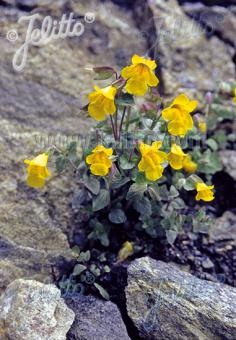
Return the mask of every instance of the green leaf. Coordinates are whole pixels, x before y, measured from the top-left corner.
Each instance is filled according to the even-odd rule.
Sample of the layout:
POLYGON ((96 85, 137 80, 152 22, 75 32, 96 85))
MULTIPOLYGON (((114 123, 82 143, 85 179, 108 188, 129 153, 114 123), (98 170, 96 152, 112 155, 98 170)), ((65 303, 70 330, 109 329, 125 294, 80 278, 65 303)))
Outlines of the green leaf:
POLYGON ((179 196, 179 192, 178 191, 175 187, 176 186, 171 185, 169 193, 169 197, 170 199, 175 198, 179 196))
POLYGON ((178 232, 175 230, 169 229, 171 230, 166 230, 166 234, 167 240, 169 244, 173 245, 178 235, 178 232))
POLYGON ((112 182, 111 187, 113 189, 118 189, 123 186, 130 181, 130 178, 128 177, 119 177, 121 178, 117 178, 112 182))
POLYGON ((119 162, 121 169, 125 170, 129 170, 134 168, 135 164, 131 162, 129 162, 129 160, 123 155, 122 155, 119 160, 119 162))
POLYGON ((216 141, 213 139, 211 138, 207 140, 206 143, 213 151, 217 151, 218 149, 218 145, 216 141))
POLYGON ((91 254, 89 250, 85 252, 81 252, 77 260, 79 262, 88 262, 90 260, 91 256, 91 254))
POLYGON ((68 146, 66 150, 67 150, 67 154, 68 158, 74 158, 76 156, 77 152, 77 142, 73 141, 75 142, 71 142, 68 146))
POLYGON ((102 286, 97 283, 94 283, 94 285, 98 290, 100 294, 104 299, 109 300, 110 298, 109 294, 108 293, 102 286))
POLYGON ((94 212, 98 211, 104 208, 109 205, 110 201, 110 195, 108 190, 102 189, 101 189, 98 195, 93 199, 92 208, 94 212))
POLYGON ((177 210, 181 210, 185 208, 186 206, 185 202, 180 198, 177 198, 171 202, 170 205, 173 208, 171 209, 177 210))
POLYGON ((138 172, 137 176, 134 179, 135 183, 138 185, 145 185, 149 183, 153 183, 146 179, 145 174, 142 172, 138 172))
POLYGON ((111 270, 109 266, 107 265, 105 265, 104 268, 104 272, 109 273, 111 270))
POLYGON ((72 202, 72 208, 75 209, 79 207, 83 204, 89 202, 91 198, 91 193, 90 195, 86 189, 80 189, 79 191, 74 194, 72 202))
POLYGON ((127 218, 124 212, 122 211, 124 210, 118 209, 112 209, 108 216, 110 221, 115 224, 121 224, 126 222, 127 218))
POLYGON ((122 93, 119 97, 118 99, 117 97, 116 104, 119 106, 131 106, 135 103, 134 102, 133 96, 127 93, 122 93))
POLYGON ((80 275, 83 271, 87 269, 87 267, 83 265, 79 264, 78 264, 76 265, 75 266, 73 271, 73 275, 76 276, 80 275))
POLYGON ((58 157, 57 156, 56 163, 56 170, 59 175, 65 168, 68 162, 66 158, 62 155, 58 157))
POLYGON ((100 188, 100 184, 99 180, 92 176, 85 176, 83 179, 83 183, 89 191, 91 191, 94 195, 98 195, 100 188))
POLYGON ((201 160, 198 163, 198 171, 207 174, 214 174, 219 171, 221 171, 223 167, 221 161, 217 152, 212 152, 208 149, 202 156, 201 160))
POLYGON ((90 220, 89 225, 94 230, 88 235, 88 239, 99 240, 102 245, 106 247, 109 246, 109 237, 108 239, 109 226, 105 225, 104 225, 97 220, 98 219, 92 219, 94 220, 90 220))
POLYGON ((142 198, 144 194, 147 189, 147 184, 139 184, 135 183, 130 186, 130 187, 126 197, 128 201, 129 200, 134 201, 134 200, 138 200, 142 198))
POLYGON ((97 75, 93 78, 96 80, 104 80, 109 79, 114 75, 115 71, 112 67, 100 66, 102 67, 94 67, 93 69, 96 74, 97 75))
POLYGON ((141 214, 144 215, 150 216, 152 213, 152 208, 151 203, 147 197, 142 197, 141 199, 135 200, 134 200, 132 204, 135 210, 141 214))
POLYGON ((100 270, 95 264, 92 264, 89 269, 90 269, 90 270, 94 275, 98 277, 99 276, 101 275, 101 271, 100 270))
POLYGON ((195 190, 196 184, 192 176, 189 176, 186 180, 183 186, 183 187, 186 191, 190 191, 195 190))
POLYGON ((79 254, 80 253, 80 249, 79 246, 75 245, 75 246, 71 248, 72 252, 76 254, 79 254))

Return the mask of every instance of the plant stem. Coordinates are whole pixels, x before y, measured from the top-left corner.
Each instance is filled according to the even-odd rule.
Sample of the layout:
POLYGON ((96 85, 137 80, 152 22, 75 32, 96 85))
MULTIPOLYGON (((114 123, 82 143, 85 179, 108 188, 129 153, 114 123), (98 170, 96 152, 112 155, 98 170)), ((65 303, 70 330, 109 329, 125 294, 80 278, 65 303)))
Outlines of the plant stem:
POLYGON ((113 119, 111 115, 109 115, 111 122, 112 129, 115 141, 117 140, 117 137, 114 124, 113 119))
POLYGON ((119 140, 120 140, 122 128, 123 124, 126 111, 126 106, 124 106, 123 112, 120 124, 119 131, 119 135, 118 136, 119 140))
POLYGON ((67 157, 66 156, 65 152, 54 144, 52 144, 52 147, 57 151, 67 158, 67 159, 73 168, 77 171, 77 167, 72 160, 67 157))
POLYGON ((129 106, 128 109, 127 119, 126 120, 125 131, 128 132, 130 118, 131 112, 131 106, 129 106))
POLYGON ((160 113, 160 115, 155 119, 153 121, 151 125, 150 130, 153 130, 156 126, 156 125, 161 117, 162 115, 162 113, 160 113))
POLYGON ((117 140, 118 140, 119 137, 118 132, 118 108, 115 114, 115 128, 117 140))

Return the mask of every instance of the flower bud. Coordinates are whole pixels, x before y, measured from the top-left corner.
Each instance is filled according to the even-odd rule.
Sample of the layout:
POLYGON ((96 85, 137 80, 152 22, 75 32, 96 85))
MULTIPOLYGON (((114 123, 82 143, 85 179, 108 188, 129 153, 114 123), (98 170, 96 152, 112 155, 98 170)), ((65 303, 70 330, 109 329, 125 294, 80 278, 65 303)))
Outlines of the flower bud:
POLYGON ((213 99, 213 94, 211 92, 207 92, 205 96, 206 103, 210 105, 211 103, 212 105, 213 99))

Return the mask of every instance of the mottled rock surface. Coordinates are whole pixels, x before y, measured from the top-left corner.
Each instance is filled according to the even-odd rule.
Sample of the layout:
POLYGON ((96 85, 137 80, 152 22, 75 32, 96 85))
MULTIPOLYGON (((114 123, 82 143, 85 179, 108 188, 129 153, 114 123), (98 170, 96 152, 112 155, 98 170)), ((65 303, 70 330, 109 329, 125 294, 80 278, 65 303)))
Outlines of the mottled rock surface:
POLYGON ((220 40, 217 36, 213 35, 207 39, 205 30, 193 20, 186 15, 177 0, 169 0, 165 1, 159 0, 155 0, 149 1, 149 6, 141 0, 139 0, 137 8, 137 17, 144 36, 149 39, 149 50, 159 62, 160 66, 160 77, 162 81, 162 89, 165 94, 172 95, 175 93, 184 91, 195 96, 208 91, 214 91, 218 85, 217 82, 225 80, 228 81, 235 78, 235 66, 233 62, 234 49, 220 40))
POLYGON ((235 180, 236 180, 236 151, 232 150, 224 150, 220 152, 220 158, 224 166, 227 173, 235 180))
POLYGON ((232 243, 232 244, 236 245, 236 215, 229 211, 226 211, 220 218, 216 219, 214 223, 211 227, 209 231, 209 237, 210 241, 214 242, 227 241, 232 243))
POLYGON ((227 8, 220 6, 206 6, 199 2, 194 4, 190 3, 183 4, 183 8, 185 12, 202 25, 205 25, 208 29, 207 28, 208 35, 212 35, 216 32, 220 36, 222 40, 236 48, 235 32, 236 30, 236 7, 232 5, 231 7, 227 8))
POLYGON ((60 296, 60 291, 53 285, 46 285, 36 281, 19 279, 11 283, 7 288, 5 292, 0 299, 0 328, 1 340, 6 340, 10 339, 19 340, 65 340, 68 331, 74 320, 74 314, 72 310, 68 308, 63 300, 60 296))
POLYGON ((126 328, 124 324, 117 306, 113 303, 104 301, 96 298, 92 296, 83 296, 79 297, 69 298, 66 301, 68 306, 74 311, 76 317, 74 322, 68 334, 68 340, 122 340, 129 340, 130 338, 127 333, 126 328))
POLYGON ((180 270, 175 266, 160 261, 156 261, 148 257, 143 257, 132 262, 128 269, 128 285, 126 289, 127 309, 128 314, 138 329, 142 338, 156 340, 165 339, 199 339, 203 340, 212 339, 235 339, 236 329, 236 289, 229 286, 218 283, 214 283, 198 279, 190 274, 180 270))
POLYGON ((28 189, 25 183, 26 176, 23 160, 32 157, 52 143, 64 148, 73 140, 81 142, 94 122, 80 114, 80 107, 86 102, 86 94, 91 91, 94 82, 92 73, 84 68, 94 65, 110 65, 120 68, 128 62, 134 52, 142 54, 145 50, 145 43, 137 39, 138 31, 130 13, 110 2, 104 3, 97 1, 84 1, 14 0, 7 0, 4 7, 0 1, 0 45, 0 123, 1 127, 0 144, 0 262, 1 266, 0 289, 4 289, 11 280, 20 277, 27 277, 51 281, 55 271, 66 264, 67 258, 63 254, 68 252, 69 246, 67 235, 73 230, 73 221, 69 204, 74 188, 72 171, 59 177, 54 174, 54 166, 49 163, 53 176, 42 190, 28 189), (59 20, 64 12, 68 16, 72 11, 85 27, 83 36, 57 40, 40 47, 30 47, 25 68, 20 72, 16 72, 12 66, 13 55, 24 41, 27 27, 27 22, 18 23, 18 18, 36 13, 41 14, 40 25, 45 16, 50 15, 59 20), (19 39, 15 42, 9 41, 6 37, 9 30, 17 30, 19 39), (91 23, 84 17, 90 12, 95 15, 95 20, 91 23))

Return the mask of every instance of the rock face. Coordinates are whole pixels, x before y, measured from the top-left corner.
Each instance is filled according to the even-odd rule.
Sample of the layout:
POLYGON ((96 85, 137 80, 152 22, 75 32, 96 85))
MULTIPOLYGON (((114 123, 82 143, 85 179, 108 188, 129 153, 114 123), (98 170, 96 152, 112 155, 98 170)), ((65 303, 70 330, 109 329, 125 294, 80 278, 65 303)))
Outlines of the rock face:
POLYGON ((220 152, 220 158, 228 174, 235 180, 236 180, 236 151, 232 150, 225 150, 220 152))
POLYGON ((148 257, 144 257, 134 261, 129 267, 128 272, 128 285, 126 289, 127 307, 128 314, 144 339, 182 339, 199 339, 203 340, 212 339, 235 339, 236 329, 236 289, 225 285, 201 280, 185 272, 181 271, 175 266, 154 260, 148 257))
POLYGON ((160 65, 160 77, 162 81, 163 93, 172 95, 177 92, 186 92, 195 95, 199 92, 212 91, 216 88, 218 81, 228 81, 235 78, 235 66, 233 62, 234 50, 231 46, 226 45, 217 37, 213 35, 208 39, 206 37, 206 32, 203 28, 188 17, 180 6, 177 0, 169 0, 165 1, 159 0, 153 0, 148 2, 148 6, 143 0, 138 0, 137 15, 144 36, 148 37, 149 43, 149 52, 154 55, 160 65))
POLYGON ((1 31, 0 42, 1 46, 0 55, 0 123, 1 127, 0 146, 0 272, 0 292, 14 279, 24 277, 52 281, 55 270, 66 265, 69 244, 67 238, 68 230, 73 228, 72 216, 69 205, 74 187, 74 179, 72 171, 59 178, 55 176, 52 165, 50 165, 53 176, 42 190, 29 189, 25 184, 26 174, 24 168, 23 160, 32 157, 54 143, 63 148, 73 140, 81 142, 93 124, 92 120, 79 114, 80 108, 85 102, 87 93, 91 91, 94 82, 92 73, 84 68, 93 65, 108 65, 120 68, 128 62, 133 53, 144 53, 145 43, 136 38, 139 32, 129 12, 109 2, 100 4, 100 1, 85 1, 13 0, 0 1, 0 23, 1 31), (84 26, 84 33, 79 37, 56 40, 40 47, 30 47, 25 67, 20 73, 14 70, 12 64, 13 57, 18 48, 23 44, 28 24, 26 22, 18 23, 20 17, 40 13, 38 25, 42 24, 43 18, 50 14, 56 21, 60 19, 64 13, 68 16, 71 11, 84 26), (6 38, 8 32, 12 29, 16 30, 19 38, 15 43, 6 38), (90 23, 89 16, 85 17, 89 12, 95 15, 94 21, 90 23))
POLYGON ((206 26, 208 26, 208 35, 216 33, 220 34, 221 38, 225 41, 230 44, 235 48, 236 48, 235 36, 234 33, 236 29, 236 23, 235 6, 227 8, 220 6, 212 6, 208 7, 199 2, 195 4, 188 3, 184 4, 183 8, 185 12, 197 21, 206 26))
POLYGON ((74 314, 72 310, 68 308, 64 302, 60 297, 60 292, 54 285, 45 285, 36 281, 19 279, 10 284, 0 299, 0 332, 2 340, 12 339, 17 340, 66 340, 66 334, 74 320, 74 314))
POLYGON ((74 312, 76 316, 75 320, 68 334, 68 340, 122 340, 127 340, 131 338, 127 335, 127 331, 122 319, 119 311, 116 305, 110 302, 106 302, 98 299, 92 296, 82 296, 77 298, 70 298, 66 300, 67 304, 74 312))
POLYGON ((220 218, 216 219, 215 223, 212 225, 209 231, 209 240, 213 242, 228 241, 228 243, 232 243, 234 246, 236 243, 236 215, 230 212, 231 211, 226 211, 220 218))

